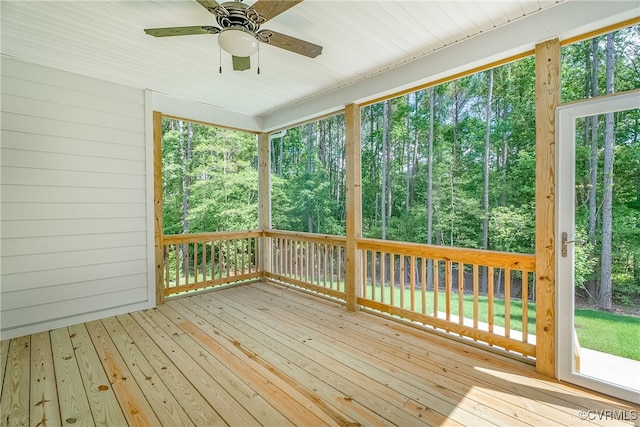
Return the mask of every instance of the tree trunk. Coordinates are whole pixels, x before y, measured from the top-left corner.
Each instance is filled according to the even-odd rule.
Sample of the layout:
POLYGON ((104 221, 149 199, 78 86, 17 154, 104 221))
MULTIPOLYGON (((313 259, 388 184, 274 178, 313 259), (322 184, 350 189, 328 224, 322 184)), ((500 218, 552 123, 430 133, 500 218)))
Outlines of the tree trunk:
POLYGON ((283 175, 283 148, 284 136, 280 138, 279 148, 279 152, 278 171, 278 176, 282 177, 283 175))
MULTIPOLYGON (((191 163, 192 153, 193 131, 192 123, 187 121, 187 135, 185 143, 181 150, 183 165, 183 189, 182 212, 182 233, 186 235, 189 231, 189 219, 191 184, 191 163)), ((185 277, 188 273, 188 264, 189 260, 188 245, 181 245, 182 265, 182 273, 185 277)), ((179 128, 182 137, 184 130, 182 121, 179 121, 179 128)))
MULTIPOLYGON (((489 160, 491 144, 491 109, 493 86, 493 69, 488 70, 488 87, 486 113, 486 128, 485 139, 484 162, 484 185, 483 204, 484 208, 483 213, 483 227, 482 248, 487 251, 488 247, 489 225, 489 160)), ((486 292, 488 284, 487 269, 482 267, 481 276, 481 285, 483 292, 486 292)))
MULTIPOLYGON (((309 177, 312 173, 313 141, 313 123, 308 123, 306 127, 307 151, 307 159, 306 170, 309 177)), ((307 232, 313 233, 313 211, 312 206, 309 199, 307 207, 307 232)))
POLYGON ((458 125, 459 126, 461 103, 460 89, 456 80, 453 82, 454 92, 454 103, 453 126, 453 140, 451 144, 451 155, 449 176, 450 198, 450 219, 449 242, 449 246, 454 246, 455 238, 455 220, 456 216, 455 193, 455 182, 454 177, 456 172, 457 164, 458 125))
MULTIPOLYGON (((429 126, 428 149, 428 167, 427 190, 427 244, 432 244, 433 230, 433 156, 434 134, 434 115, 435 93, 434 89, 432 86, 429 90, 430 107, 429 105, 429 126)), ((428 258, 427 267, 427 289, 433 289, 433 260, 428 258)))
MULTIPOLYGON (((408 214, 410 209, 411 199, 410 195, 411 193, 411 182, 413 175, 413 171, 412 154, 414 150, 412 149, 411 126, 411 112, 409 112, 407 116, 406 123, 407 140, 406 149, 406 155, 407 163, 406 167, 405 184, 405 214, 409 215, 408 214)), ((410 98, 411 100, 411 94, 407 94, 406 97, 407 106, 411 105, 410 98)), ((413 96, 416 98, 416 94, 414 92, 413 96)))
MULTIPOLYGON (((613 178, 614 154, 614 117, 612 112, 605 115, 605 134, 604 157, 603 173, 604 179, 602 216, 602 243, 601 266, 601 280, 599 296, 599 307, 605 310, 612 310, 612 200, 613 178)), ((606 53, 606 94, 613 94, 614 40, 613 33, 607 34, 606 53)))
POLYGON ((387 214, 387 220, 391 219, 392 215, 392 178, 391 180, 392 172, 392 148, 391 127, 392 111, 392 107, 391 103, 387 101, 386 104, 387 110, 387 130, 386 134, 387 138, 387 147, 386 154, 387 172, 386 176, 387 182, 386 188, 387 190, 387 214))
POLYGON ((388 105, 389 101, 385 99, 383 106, 383 117, 382 140, 382 155, 381 180, 381 201, 380 205, 381 219, 381 239, 386 239, 386 218, 387 220, 386 207, 387 181, 387 151, 389 128, 388 105))
MULTIPOLYGON (((598 171, 598 149, 599 151, 598 136, 599 119, 597 116, 589 117, 590 123, 590 145, 591 151, 589 169, 590 173, 589 178, 588 205, 588 241, 594 246, 594 252, 590 254, 590 258, 597 258, 597 254, 595 253, 597 224, 597 199, 598 171)), ((594 97, 598 96, 598 39, 597 37, 592 40, 591 69, 591 96, 594 97)), ((590 299, 594 300, 596 296, 597 286, 597 279, 594 277, 588 281, 586 288, 590 299)))

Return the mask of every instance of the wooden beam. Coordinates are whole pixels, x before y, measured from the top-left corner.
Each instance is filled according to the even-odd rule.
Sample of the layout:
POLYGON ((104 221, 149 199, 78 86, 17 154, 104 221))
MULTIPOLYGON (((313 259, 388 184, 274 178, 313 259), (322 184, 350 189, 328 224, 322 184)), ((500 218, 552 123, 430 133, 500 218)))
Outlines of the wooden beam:
POLYGON ((154 201, 155 263, 156 305, 164 304, 164 293, 163 272, 164 258, 163 227, 163 197, 162 174, 162 119, 163 117, 161 112, 153 111, 153 135, 154 183, 154 201))
MULTIPOLYGON (((269 133, 262 133, 258 134, 258 149, 259 177, 258 188, 259 204, 258 213, 259 229, 264 231, 271 229, 271 160, 270 155, 271 151, 270 146, 269 133)), ((261 271, 263 280, 266 279, 265 273, 270 272, 271 252, 271 239, 263 235, 260 240, 260 256, 259 271, 261 271)))
POLYGON ((555 234, 555 118, 556 107, 560 104, 560 42, 558 38, 535 45, 536 98, 536 234, 535 243, 536 267, 535 271, 536 283, 536 369, 540 374, 556 377, 556 301, 555 234))
POLYGON ((350 104, 345 107, 346 139, 346 233, 345 256, 345 275, 346 309, 354 312, 358 307, 357 301, 361 292, 362 270, 362 259, 357 247, 357 241, 362 235, 362 212, 361 189, 361 143, 360 139, 361 125, 361 107, 356 104, 350 104))

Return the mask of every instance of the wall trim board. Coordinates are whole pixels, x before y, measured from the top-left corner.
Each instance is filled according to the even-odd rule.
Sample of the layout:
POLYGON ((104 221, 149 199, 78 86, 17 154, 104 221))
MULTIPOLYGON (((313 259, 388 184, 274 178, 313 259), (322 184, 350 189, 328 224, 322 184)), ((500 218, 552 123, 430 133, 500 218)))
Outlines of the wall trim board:
POLYGON ((5 340, 64 327, 120 315, 142 310, 150 309, 155 307, 154 301, 143 301, 111 308, 106 310, 95 311, 67 317, 53 319, 47 322, 37 323, 26 325, 4 330, 0 330, 0 340, 5 340))

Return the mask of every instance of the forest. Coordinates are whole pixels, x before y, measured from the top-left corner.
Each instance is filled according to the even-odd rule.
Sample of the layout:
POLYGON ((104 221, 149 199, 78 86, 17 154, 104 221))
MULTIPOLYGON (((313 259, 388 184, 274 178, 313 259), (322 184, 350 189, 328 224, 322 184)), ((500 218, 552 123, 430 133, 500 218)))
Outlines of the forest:
MULTIPOLYGON (((533 253, 535 232, 535 102, 534 57, 527 58, 361 108, 363 233, 365 237, 512 252, 533 253)), ((640 111, 634 110, 580 120, 576 152, 576 234, 587 243, 576 247, 576 285, 579 296, 607 311, 615 304, 640 308, 640 111)), ((256 135, 172 119, 163 119, 164 233, 172 234, 257 229, 257 140, 256 135)), ((315 233, 345 235, 345 171, 344 116, 340 114, 288 129, 283 137, 271 138, 272 198, 272 228, 315 233)), ((562 103, 640 88, 640 25, 562 47, 562 103)))

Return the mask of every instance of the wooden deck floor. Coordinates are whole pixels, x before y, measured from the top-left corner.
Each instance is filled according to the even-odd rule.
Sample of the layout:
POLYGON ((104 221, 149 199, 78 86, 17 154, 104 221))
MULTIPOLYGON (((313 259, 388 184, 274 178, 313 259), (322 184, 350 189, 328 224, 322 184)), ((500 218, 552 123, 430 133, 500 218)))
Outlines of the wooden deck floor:
POLYGON ((243 426, 397 425, 402 426, 439 425, 621 425, 620 413, 631 426, 637 406, 539 377, 530 366, 366 313, 348 313, 336 304, 276 285, 254 284, 171 300, 157 308, 1 342, 0 425, 63 426, 105 425, 196 426, 224 425, 243 426), (583 421, 580 411, 593 411, 583 421), (594 411, 615 411, 608 416, 594 411))

